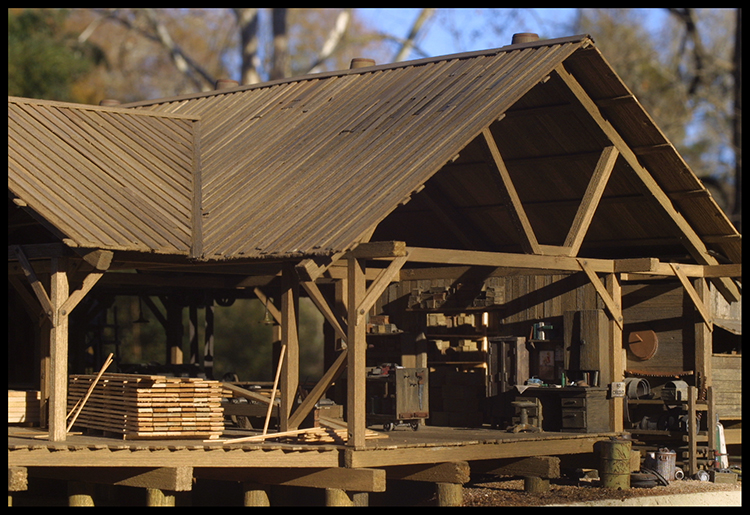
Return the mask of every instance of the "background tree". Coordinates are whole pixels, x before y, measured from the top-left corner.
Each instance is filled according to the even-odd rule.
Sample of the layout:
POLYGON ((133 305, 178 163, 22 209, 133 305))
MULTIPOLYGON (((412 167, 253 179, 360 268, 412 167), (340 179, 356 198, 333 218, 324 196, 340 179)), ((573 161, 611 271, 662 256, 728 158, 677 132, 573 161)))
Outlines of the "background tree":
POLYGON ((72 91, 75 82, 88 74, 91 69, 98 64, 107 65, 102 52, 96 45, 79 43, 75 34, 65 31, 62 23, 67 15, 67 11, 53 10, 40 10, 8 9, 8 95, 36 98, 52 98, 70 102, 75 96, 72 91))
POLYGON ((657 26, 647 18, 655 13, 629 9, 581 9, 573 32, 590 33, 607 59, 694 171, 711 191, 718 204, 724 209, 737 228, 741 230, 741 97, 741 11, 737 9, 709 9, 669 8, 657 26))

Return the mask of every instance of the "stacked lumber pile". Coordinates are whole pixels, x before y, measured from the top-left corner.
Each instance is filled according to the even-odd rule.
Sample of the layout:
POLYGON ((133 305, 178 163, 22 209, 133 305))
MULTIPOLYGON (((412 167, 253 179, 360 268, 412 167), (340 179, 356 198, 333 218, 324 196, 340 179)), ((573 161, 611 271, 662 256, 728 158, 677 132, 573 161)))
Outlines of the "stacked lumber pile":
POLYGON ((8 423, 39 424, 40 399, 40 394, 39 390, 23 391, 8 390, 8 423))
POLYGON ((74 425, 122 435, 123 439, 144 439, 155 438, 180 439, 185 438, 218 439, 224 429, 224 418, 221 400, 226 394, 220 382, 196 378, 171 377, 147 375, 105 373, 101 376, 81 409, 79 405, 85 397, 91 385, 96 379, 96 375, 71 375, 69 383, 68 406, 70 412, 80 409, 74 425))

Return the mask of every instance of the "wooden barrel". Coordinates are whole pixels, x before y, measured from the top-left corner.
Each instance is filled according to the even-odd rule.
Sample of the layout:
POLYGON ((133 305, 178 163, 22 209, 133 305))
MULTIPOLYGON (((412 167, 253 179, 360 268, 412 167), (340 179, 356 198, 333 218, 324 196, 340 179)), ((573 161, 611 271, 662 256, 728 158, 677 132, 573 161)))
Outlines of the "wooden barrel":
POLYGON ((632 442, 629 440, 607 440, 600 443, 600 468, 599 472, 601 484, 603 488, 624 489, 622 490, 630 489, 630 464, 631 446, 632 442))

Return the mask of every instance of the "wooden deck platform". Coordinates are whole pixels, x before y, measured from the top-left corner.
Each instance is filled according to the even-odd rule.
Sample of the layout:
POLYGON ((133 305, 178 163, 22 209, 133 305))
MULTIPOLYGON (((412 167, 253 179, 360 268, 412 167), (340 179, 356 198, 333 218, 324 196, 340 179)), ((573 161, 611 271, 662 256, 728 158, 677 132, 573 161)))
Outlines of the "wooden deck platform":
POLYGON ((340 444, 262 442, 224 445, 220 442, 193 440, 166 440, 128 441, 107 437, 84 435, 70 435, 66 442, 51 442, 34 437, 35 429, 8 426, 8 466, 123 467, 135 466, 158 467, 190 466, 195 467, 339 467, 351 468, 395 466, 409 464, 483 460, 549 455, 579 454, 592 452, 594 442, 606 439, 615 433, 510 433, 498 430, 479 428, 472 429, 424 426, 416 432, 406 428, 383 433, 389 437, 367 440, 365 447, 353 448, 340 444))
MULTIPOLYGON (((385 438, 368 439, 365 446, 354 448, 343 444, 274 442, 225 444, 220 441, 181 440, 131 441, 102 436, 69 435, 66 442, 52 442, 34 437, 45 433, 29 428, 8 426, 8 458, 9 472, 82 483, 100 483, 140 487, 183 493, 192 489, 195 478, 241 482, 250 485, 277 485, 310 487, 340 492, 385 492, 387 480, 414 480, 458 487, 469 480, 471 470, 485 472, 539 457, 539 463, 531 465, 529 476, 554 477, 559 473, 559 457, 592 454, 596 442, 608 439, 616 433, 513 433, 485 428, 458 428, 423 426, 417 431, 402 427, 384 434, 385 438), (554 463, 552 470, 544 463, 554 463)), ((229 433, 226 438, 238 437, 237 433, 229 433)))

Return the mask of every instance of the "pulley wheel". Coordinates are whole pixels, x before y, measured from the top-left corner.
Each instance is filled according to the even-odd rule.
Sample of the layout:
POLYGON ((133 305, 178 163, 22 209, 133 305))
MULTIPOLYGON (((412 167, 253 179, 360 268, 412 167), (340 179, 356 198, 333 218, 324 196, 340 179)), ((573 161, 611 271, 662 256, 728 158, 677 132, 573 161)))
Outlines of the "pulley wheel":
POLYGON ((629 349, 635 357, 642 361, 650 359, 655 355, 658 347, 658 338, 656 334, 653 330, 645 330, 629 333, 628 342, 629 349))

